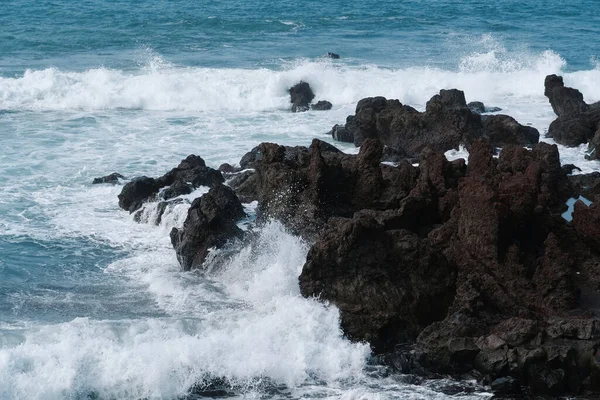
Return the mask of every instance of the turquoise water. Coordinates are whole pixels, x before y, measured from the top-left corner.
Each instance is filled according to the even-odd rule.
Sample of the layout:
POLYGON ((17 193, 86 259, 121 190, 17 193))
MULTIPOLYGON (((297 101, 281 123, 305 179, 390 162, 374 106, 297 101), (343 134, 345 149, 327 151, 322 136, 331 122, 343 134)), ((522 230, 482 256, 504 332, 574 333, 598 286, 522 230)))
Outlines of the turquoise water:
MULTIPOLYGON (((369 346, 347 342, 340 331, 337 310, 300 297, 297 281, 309 246, 274 222, 261 231, 260 251, 245 249, 222 270, 207 276, 180 272, 167 233, 183 223, 187 205, 172 209, 160 225, 138 224, 116 205, 120 186, 91 185, 92 178, 117 171, 127 176, 163 174, 190 153, 200 154, 213 168, 223 162, 236 163, 244 153, 261 141, 307 146, 313 137, 328 139, 324 132, 353 112, 356 102, 366 96, 385 95, 422 109, 429 98, 443 88, 461 88, 469 101, 480 100, 544 132, 554 117, 543 93, 543 78, 550 73, 564 74, 566 83, 580 89, 588 102, 600 100, 597 36, 600 32, 600 4, 595 1, 464 1, 304 2, 104 1, 3 1, 0 17, 0 393, 0 399, 172 399, 188 395, 191 388, 219 378, 230 384, 230 395, 245 398, 447 398, 438 384, 408 385, 400 377, 386 376, 368 367, 369 346), (309 82, 319 98, 331 101, 335 107, 329 112, 290 113, 286 89, 301 79, 309 82), (341 54, 340 61, 322 57, 329 51, 341 54)), ((583 160, 584 148, 560 148, 562 158, 588 172, 599 168, 598 163, 583 160)), ((487 397, 485 390, 462 398, 487 397)))

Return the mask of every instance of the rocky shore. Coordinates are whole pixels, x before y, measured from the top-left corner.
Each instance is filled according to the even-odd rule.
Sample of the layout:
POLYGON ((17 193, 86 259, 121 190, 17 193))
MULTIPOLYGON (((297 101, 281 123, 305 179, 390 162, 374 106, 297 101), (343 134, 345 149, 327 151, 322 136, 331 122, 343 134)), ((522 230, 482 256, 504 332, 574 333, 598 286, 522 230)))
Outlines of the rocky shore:
MULTIPOLYGON (((246 216, 242 203, 257 201, 256 225, 277 218, 292 232, 312 243, 299 280, 302 295, 333 303, 340 309, 342 329, 350 339, 370 342, 377 360, 403 373, 432 377, 442 375, 475 378, 491 386, 498 396, 552 396, 600 393, 600 197, 600 174, 569 175, 576 167, 561 165, 557 146, 539 142, 539 132, 505 115, 486 115, 485 106, 469 107, 461 90, 444 90, 430 99, 424 112, 383 97, 362 99, 344 125, 333 126, 331 137, 360 146, 358 155, 350 155, 317 138, 307 147, 291 147, 263 142, 243 157, 239 167, 224 165, 218 170, 208 167, 202 158, 191 155, 161 178, 139 177, 125 184, 118 200, 121 208, 138 215, 149 202, 159 202, 162 212, 182 195, 204 186, 208 192, 191 203, 183 228, 171 231, 171 240, 183 270, 204 269, 209 252, 234 241, 252 240, 252 232, 241 229, 237 223, 246 216), (463 145, 469 150, 468 160, 448 161, 443 152, 463 145), (588 207, 581 200, 575 203, 571 221, 563 218, 567 200, 581 196, 594 202, 588 207)), ((547 134, 567 147, 589 142, 590 158, 598 158, 600 106, 586 104, 578 90, 565 87, 560 76, 547 76, 544 89, 557 116, 547 134)), ((314 96, 307 83, 290 89, 294 111, 306 111, 314 96)))

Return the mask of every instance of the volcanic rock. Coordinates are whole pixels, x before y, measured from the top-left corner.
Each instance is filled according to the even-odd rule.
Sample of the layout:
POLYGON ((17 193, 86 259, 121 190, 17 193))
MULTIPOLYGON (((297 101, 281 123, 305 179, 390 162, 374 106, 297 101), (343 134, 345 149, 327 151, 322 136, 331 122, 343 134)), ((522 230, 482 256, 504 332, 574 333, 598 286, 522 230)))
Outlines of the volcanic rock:
POLYGON ((231 188, 223 185, 216 185, 211 188, 209 192, 199 198, 195 199, 190 208, 182 229, 173 228, 170 234, 172 244, 176 252, 179 263, 185 271, 197 268, 201 268, 206 257, 212 248, 219 248, 223 246, 229 241, 243 236, 243 232, 235 223, 245 217, 242 205, 231 188))
POLYGON ((320 101, 319 101, 315 104, 313 104, 310 106, 311 110, 324 111, 329 110, 332 108, 332 104, 328 101, 322 100, 320 101))
POLYGON ((309 104, 311 103, 315 96, 309 84, 306 82, 301 81, 289 89, 290 99, 291 104, 292 102, 292 112, 298 112, 307 111, 309 108, 309 104))
POLYGON ((92 184, 105 184, 103 183, 117 184, 119 183, 119 179, 126 179, 124 176, 116 172, 115 172, 111 174, 103 177, 94 178, 92 184))

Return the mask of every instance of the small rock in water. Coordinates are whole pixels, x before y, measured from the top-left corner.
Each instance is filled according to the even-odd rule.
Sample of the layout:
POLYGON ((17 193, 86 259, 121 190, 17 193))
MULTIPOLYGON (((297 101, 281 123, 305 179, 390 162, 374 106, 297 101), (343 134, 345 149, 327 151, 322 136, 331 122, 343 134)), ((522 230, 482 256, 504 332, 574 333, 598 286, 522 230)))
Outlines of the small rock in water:
POLYGON ((486 107, 483 102, 475 101, 467 104, 468 107, 472 112, 480 114, 484 113, 488 113, 497 112, 501 111, 502 109, 498 107, 486 107))
POLYGON ((116 172, 115 172, 111 174, 103 177, 94 178, 92 184, 105 184, 103 183, 117 184, 119 181, 119 179, 126 179, 124 176, 116 172))
POLYGON ((335 53, 329 52, 327 53, 327 57, 328 57, 332 59, 340 59, 340 55, 335 53))
POLYGON ((331 102, 325 100, 321 100, 316 103, 311 105, 311 109, 314 110, 322 111, 329 110, 332 108, 332 103, 329 103, 331 102))
POLYGON ((301 81, 289 89, 290 99, 291 104, 292 102, 292 112, 301 112, 309 110, 309 104, 311 103, 315 96, 309 84, 306 82, 301 81))

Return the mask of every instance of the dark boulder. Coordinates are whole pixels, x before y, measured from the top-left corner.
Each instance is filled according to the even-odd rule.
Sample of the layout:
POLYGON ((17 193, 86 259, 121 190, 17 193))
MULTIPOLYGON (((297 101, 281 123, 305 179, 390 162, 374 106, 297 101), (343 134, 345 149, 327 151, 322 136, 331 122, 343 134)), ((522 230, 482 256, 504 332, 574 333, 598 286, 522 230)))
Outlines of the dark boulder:
POLYGON ((547 136, 552 138, 558 143, 566 146, 573 147, 589 142, 590 153, 586 158, 595 159, 600 158, 600 152, 595 151, 600 143, 600 137, 597 133, 600 129, 600 108, 596 104, 589 106, 583 99, 583 95, 576 89, 564 86, 562 77, 554 75, 548 75, 545 80, 545 94, 548 98, 553 109, 558 118, 553 121, 549 127, 547 136))
POLYGON ((330 133, 333 139, 342 142, 352 143, 354 142, 354 138, 353 133, 344 126, 343 125, 339 125, 335 124, 330 133))
POLYGON ((226 182, 235 192, 238 197, 242 203, 249 203, 258 199, 257 186, 257 175, 255 171, 251 170, 247 170, 233 175, 231 179, 226 182))
POLYGON ((323 111, 330 110, 332 107, 332 103, 331 103, 328 101, 320 100, 322 101, 319 101, 315 104, 313 104, 310 106, 311 110, 323 111))
POLYGON ((168 200, 182 195, 186 195, 192 193, 193 189, 193 185, 180 181, 175 181, 172 185, 160 192, 160 198, 164 200, 168 200))
POLYGON ((325 55, 329 58, 334 59, 340 59, 340 55, 335 53, 329 52, 325 55))
POLYGON ((247 169, 254 168, 255 164, 255 163, 260 162, 262 158, 262 154, 260 151, 259 146, 256 146, 250 151, 245 154, 240 161, 240 167, 243 169, 247 169))
POLYGON ((530 146, 539 142, 539 133, 537 129, 519 124, 515 119, 507 115, 490 115, 483 118, 483 137, 487 139, 494 147, 503 147, 510 144, 525 146, 530 146))
POLYGON ((239 169, 227 163, 224 163, 219 166, 218 171, 219 171, 224 174, 231 174, 237 172, 239 172, 239 169))
POLYGON ((562 168, 565 173, 565 174, 570 175, 576 170, 581 172, 582 170, 578 167, 573 164, 564 164, 566 165, 562 165, 562 168))
POLYGON ((557 116, 571 116, 583 113, 589 110, 589 107, 583 99, 583 95, 576 89, 564 86, 563 78, 554 74, 546 76, 544 84, 545 88, 544 94, 549 100, 553 110, 557 116))
POLYGON ((470 110, 475 113, 481 114, 485 112, 486 110, 483 102, 475 101, 473 102, 469 102, 467 105, 470 110))
POLYGON ((144 176, 140 177, 134 178, 124 186, 121 192, 118 196, 119 202, 119 207, 127 211, 131 212, 135 211, 141 207, 143 203, 154 197, 158 192, 161 186, 155 179, 144 176))
POLYGON ((402 148, 411 154, 418 154, 426 147, 436 151, 446 151, 457 147, 467 139, 472 140, 482 135, 482 124, 480 115, 472 112, 468 108, 462 91, 453 90, 442 90, 427 103, 426 111, 422 113, 409 106, 401 104, 398 100, 389 100, 383 97, 365 98, 358 102, 355 115, 347 118, 345 128, 349 133, 344 137, 352 137, 356 146, 360 146, 366 138, 378 138, 384 145, 394 148, 402 148))
POLYGON ((309 84, 306 82, 301 81, 289 89, 290 99, 291 104, 292 102, 292 112, 298 112, 307 111, 309 108, 309 104, 311 103, 315 96, 309 84))
POLYGON ((216 185, 220 185, 224 180, 222 173, 207 166, 201 157, 195 155, 191 155, 181 161, 179 165, 168 172, 164 175, 158 178, 139 177, 126 184, 119 195, 119 205, 121 208, 131 212, 138 210, 144 202, 155 199, 161 188, 169 187, 161 193, 162 199, 166 200, 184 194, 188 194, 195 189, 201 186, 212 187, 216 185))
POLYGON ((223 246, 229 241, 243 236, 243 232, 235 223, 245 217, 243 207, 232 189, 223 185, 218 185, 211 188, 209 192, 193 201, 182 229, 173 228, 170 235, 172 244, 176 252, 178 260, 184 270, 201 268, 206 257, 212 248, 219 248, 223 246))
POLYGON ((422 329, 433 322, 444 318, 454 297, 455 287, 455 271, 442 254, 434 250, 428 241, 406 230, 386 229, 384 225, 366 214, 349 219, 333 220, 310 251, 299 279, 301 292, 305 296, 318 296, 324 300, 330 300, 340 309, 342 316, 342 326, 347 335, 356 340, 368 340, 377 352, 393 349, 394 344, 414 340, 422 329))
POLYGON ((574 204, 573 221, 573 225, 578 235, 592 247, 600 252, 600 198, 598 196, 590 206, 588 206, 580 200, 574 204))
POLYGON ((102 184, 106 183, 113 184, 118 184, 120 179, 126 179, 124 176, 116 172, 115 172, 111 174, 103 177, 94 178, 92 184, 102 184))

